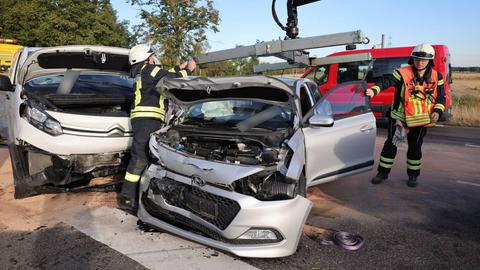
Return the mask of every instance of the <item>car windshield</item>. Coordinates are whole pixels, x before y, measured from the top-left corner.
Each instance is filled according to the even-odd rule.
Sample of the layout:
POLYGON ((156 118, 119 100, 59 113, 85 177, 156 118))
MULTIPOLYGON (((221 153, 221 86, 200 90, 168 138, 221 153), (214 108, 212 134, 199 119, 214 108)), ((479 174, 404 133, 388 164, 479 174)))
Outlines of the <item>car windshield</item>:
MULTIPOLYGON (((126 75, 116 74, 81 74, 75 80, 71 89, 68 94, 112 94, 131 95, 134 81, 126 75)), ((64 80, 64 74, 58 74, 56 75, 48 75, 34 78, 25 83, 24 87, 26 91, 41 95, 52 94, 56 94, 62 81, 64 80)))
POLYGON ((293 113, 289 107, 281 105, 274 105, 261 101, 235 99, 231 100, 209 101, 195 104, 189 107, 185 113, 183 124, 188 125, 211 125, 227 127, 235 127, 239 124, 248 123, 249 128, 259 128, 273 130, 288 128, 292 126, 293 113))

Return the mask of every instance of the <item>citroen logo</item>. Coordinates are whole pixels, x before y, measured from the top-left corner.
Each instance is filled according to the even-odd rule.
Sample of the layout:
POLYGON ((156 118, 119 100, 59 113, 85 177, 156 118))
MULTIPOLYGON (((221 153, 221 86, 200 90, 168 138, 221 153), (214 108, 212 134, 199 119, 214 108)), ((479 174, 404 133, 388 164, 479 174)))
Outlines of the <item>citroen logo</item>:
POLYGON ((206 182, 201 177, 197 175, 192 175, 191 179, 192 185, 200 186, 201 187, 205 186, 206 182))

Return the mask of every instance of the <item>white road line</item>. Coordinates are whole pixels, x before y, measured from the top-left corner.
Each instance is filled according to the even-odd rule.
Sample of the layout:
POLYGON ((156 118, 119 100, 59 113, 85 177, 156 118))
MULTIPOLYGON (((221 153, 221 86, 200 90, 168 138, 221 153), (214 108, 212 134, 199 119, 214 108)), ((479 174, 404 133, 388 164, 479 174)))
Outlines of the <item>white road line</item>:
POLYGON ((480 184, 470 182, 462 181, 458 180, 460 181, 456 181, 456 183, 468 185, 480 187, 480 184))
POLYGON ((465 146, 470 147, 476 148, 480 148, 480 145, 473 144, 469 143, 465 143, 465 146))
POLYGON ((176 237, 168 233, 156 233, 144 232, 137 229, 137 218, 117 209, 102 207, 96 209, 78 212, 66 218, 66 222, 87 235, 100 242, 114 249, 136 261, 150 269, 203 269, 207 270, 216 269, 229 269, 233 270, 242 269, 258 269, 248 264, 204 246, 181 238, 176 237))

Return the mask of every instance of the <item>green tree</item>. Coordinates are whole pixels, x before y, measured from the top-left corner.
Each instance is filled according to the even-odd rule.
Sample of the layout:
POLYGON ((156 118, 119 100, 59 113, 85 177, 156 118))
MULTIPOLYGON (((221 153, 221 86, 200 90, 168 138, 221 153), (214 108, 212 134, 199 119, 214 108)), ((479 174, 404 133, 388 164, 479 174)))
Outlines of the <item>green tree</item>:
POLYGON ((144 42, 148 42, 157 47, 162 54, 160 59, 165 66, 171 66, 180 62, 183 57, 196 55, 204 51, 207 46, 206 31, 211 30, 218 33, 218 26, 220 19, 218 10, 216 10, 213 4, 213 0, 184 0, 180 1, 172 0, 128 0, 133 5, 138 5, 142 8, 140 15, 143 20, 142 24, 136 26, 136 30, 138 35, 144 38, 144 42))
POLYGON ((31 0, 27 1, 17 0, 1 0, 0 7, 0 36, 4 37, 15 38, 23 45, 28 46, 50 46, 80 44, 105 45, 108 46, 129 47, 133 42, 132 36, 128 30, 128 21, 118 22, 116 14, 111 5, 110 0, 31 0))

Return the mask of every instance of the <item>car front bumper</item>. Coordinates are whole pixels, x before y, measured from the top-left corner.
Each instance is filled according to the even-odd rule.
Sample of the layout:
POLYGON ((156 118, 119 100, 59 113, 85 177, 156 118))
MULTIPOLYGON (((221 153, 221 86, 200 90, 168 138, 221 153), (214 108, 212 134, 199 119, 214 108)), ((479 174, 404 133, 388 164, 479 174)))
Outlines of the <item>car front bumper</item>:
POLYGON ((192 186, 192 179, 188 177, 165 170, 159 165, 151 164, 141 179, 139 219, 150 225, 194 241, 244 257, 282 257, 290 255, 295 252, 302 233, 304 224, 312 205, 310 201, 303 197, 297 196, 293 199, 274 201, 260 201, 253 197, 210 185, 200 186, 192 186), (240 239, 249 229, 267 229, 273 231, 276 236, 276 240, 266 240, 240 239), (170 183, 173 188, 171 193, 159 193, 151 182, 158 184, 170 183), (196 206, 189 205, 188 200, 193 202, 197 201, 196 206), (179 198, 178 203, 170 203, 179 198), (180 197, 178 190, 182 190, 180 197))

